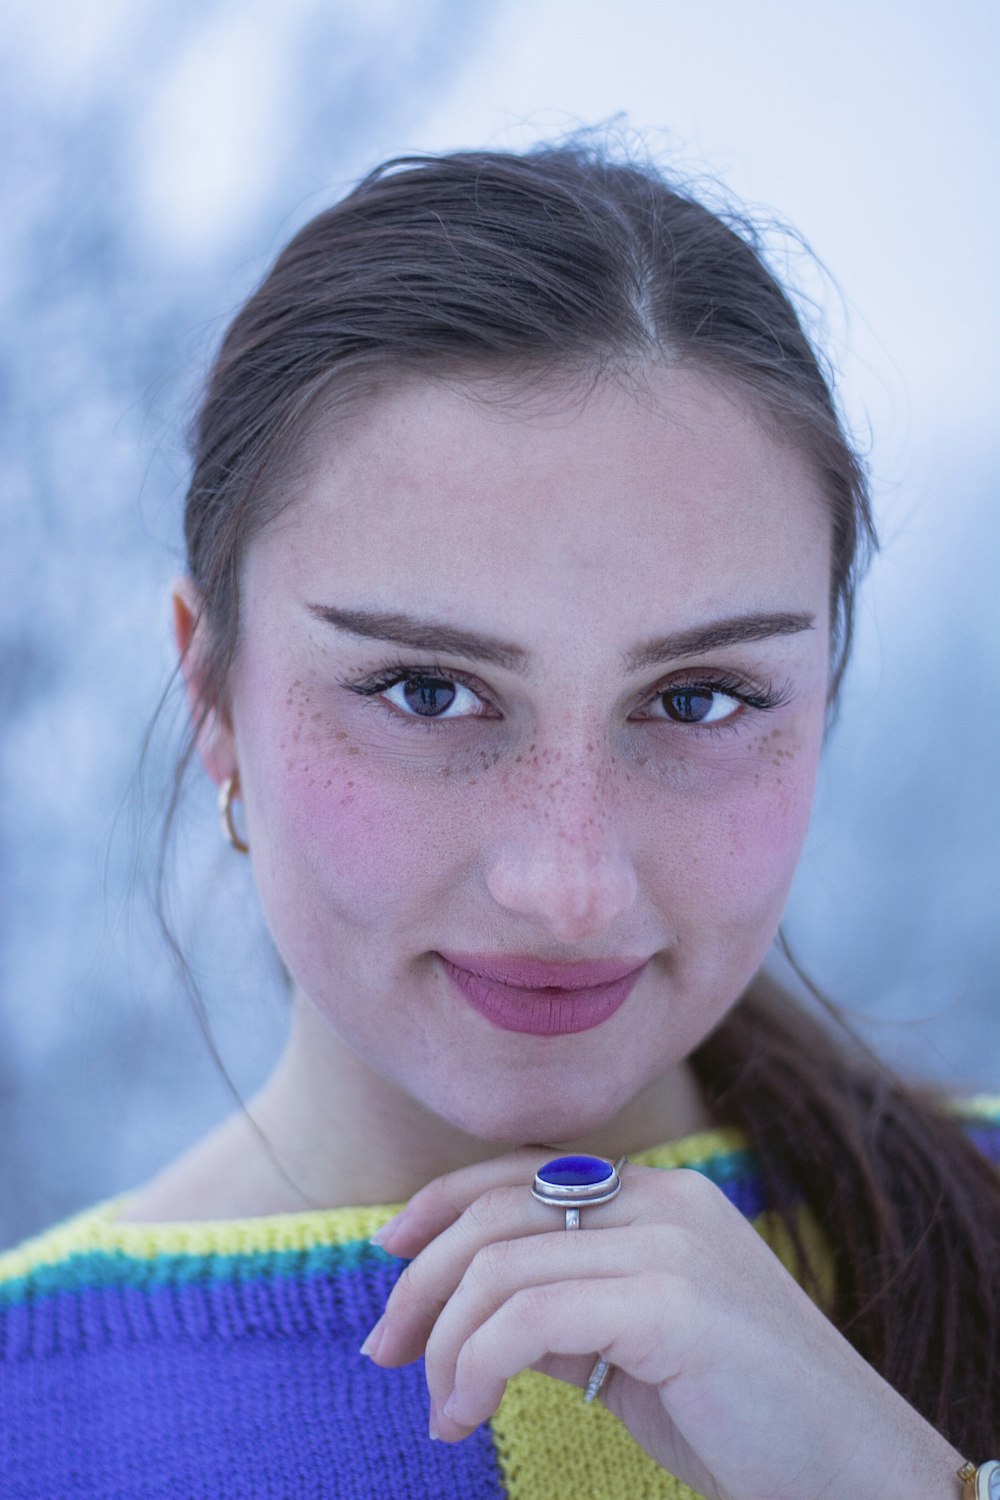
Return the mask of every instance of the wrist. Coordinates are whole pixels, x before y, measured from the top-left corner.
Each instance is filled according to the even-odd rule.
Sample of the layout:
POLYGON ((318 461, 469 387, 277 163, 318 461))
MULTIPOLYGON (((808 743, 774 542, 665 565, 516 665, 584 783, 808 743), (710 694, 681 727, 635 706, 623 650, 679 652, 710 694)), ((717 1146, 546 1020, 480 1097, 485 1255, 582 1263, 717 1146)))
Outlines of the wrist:
POLYGON ((1000 1500, 1000 1461, 988 1460, 978 1466, 968 1462, 964 1463, 957 1472, 957 1476, 962 1486, 961 1490, 962 1500, 1000 1500))

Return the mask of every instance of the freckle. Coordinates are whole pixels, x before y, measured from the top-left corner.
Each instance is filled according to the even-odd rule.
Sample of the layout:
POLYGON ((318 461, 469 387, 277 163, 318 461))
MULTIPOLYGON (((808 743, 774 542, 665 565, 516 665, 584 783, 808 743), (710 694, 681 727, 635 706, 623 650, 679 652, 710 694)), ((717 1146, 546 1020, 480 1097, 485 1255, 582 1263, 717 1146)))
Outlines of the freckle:
POLYGON ((442 776, 446 777, 452 774, 451 768, 447 767, 443 767, 441 772, 442 776))
POLYGON ((311 716, 311 722, 316 723, 320 721, 322 717, 322 713, 319 711, 315 711, 311 716))
POLYGON ((294 768, 294 762, 291 758, 286 761, 286 769, 290 771, 294 768))
POLYGON ((477 778, 471 778, 468 784, 471 786, 477 784, 477 778))
POLYGON ((345 731, 339 731, 335 733, 335 737, 339 742, 347 738, 347 735, 345 731))
POLYGON ((331 780, 328 779, 324 784, 324 789, 328 789, 332 785, 331 780))
POLYGON ((348 748, 348 754, 352 756, 359 755, 361 752, 358 746, 352 746, 348 748))
POLYGON ((353 780, 348 780, 346 784, 348 788, 353 788, 354 784, 353 780))
POLYGON ((295 727, 293 731, 292 736, 293 741, 298 741, 301 737, 301 725, 295 727))

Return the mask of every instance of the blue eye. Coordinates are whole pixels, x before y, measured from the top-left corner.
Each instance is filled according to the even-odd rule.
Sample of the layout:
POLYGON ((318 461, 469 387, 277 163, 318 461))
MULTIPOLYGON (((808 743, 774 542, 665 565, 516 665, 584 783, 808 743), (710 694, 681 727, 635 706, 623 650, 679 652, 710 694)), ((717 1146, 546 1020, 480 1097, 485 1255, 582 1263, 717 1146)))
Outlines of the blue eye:
POLYGON ((470 716, 469 707, 480 703, 475 694, 454 680, 426 675, 414 675, 391 683, 381 689, 381 693, 394 707, 414 716, 425 718, 463 717, 470 716), (458 710, 454 714, 447 711, 454 707, 458 710), (399 696, 393 699, 392 694, 397 692, 399 696))
POLYGON ((740 699, 703 685, 665 691, 660 695, 666 714, 672 721, 683 724, 718 723, 731 717, 744 706, 740 699))

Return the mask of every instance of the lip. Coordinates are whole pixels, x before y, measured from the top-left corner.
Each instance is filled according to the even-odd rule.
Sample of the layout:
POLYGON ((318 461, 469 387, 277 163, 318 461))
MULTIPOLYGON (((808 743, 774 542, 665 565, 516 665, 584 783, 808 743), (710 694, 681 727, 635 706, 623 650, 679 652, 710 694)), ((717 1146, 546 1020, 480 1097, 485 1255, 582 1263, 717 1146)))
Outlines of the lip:
POLYGON ((615 1014, 625 1003, 649 959, 609 959, 567 964, 548 963, 522 955, 485 955, 438 952, 444 968, 464 1001, 498 1029, 540 1036, 567 1035, 595 1028, 615 1014))

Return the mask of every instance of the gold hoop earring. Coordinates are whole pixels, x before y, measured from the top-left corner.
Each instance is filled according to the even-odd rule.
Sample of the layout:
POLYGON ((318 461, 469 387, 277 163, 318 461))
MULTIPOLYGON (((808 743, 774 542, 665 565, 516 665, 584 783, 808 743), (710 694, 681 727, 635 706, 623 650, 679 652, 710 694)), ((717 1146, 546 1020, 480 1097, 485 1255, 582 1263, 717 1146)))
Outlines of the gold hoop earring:
POLYGON ((218 804, 220 821, 223 834, 234 849, 243 854, 249 854, 249 844, 237 833, 232 812, 232 804, 239 786, 239 779, 236 773, 225 779, 219 787, 218 804))

